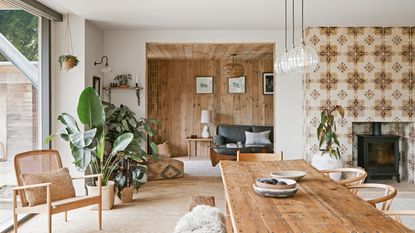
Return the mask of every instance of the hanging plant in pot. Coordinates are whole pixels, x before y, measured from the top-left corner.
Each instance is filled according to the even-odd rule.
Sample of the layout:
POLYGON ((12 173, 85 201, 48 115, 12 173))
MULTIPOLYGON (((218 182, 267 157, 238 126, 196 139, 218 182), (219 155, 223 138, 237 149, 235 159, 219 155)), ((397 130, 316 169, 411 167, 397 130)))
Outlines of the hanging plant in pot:
POLYGON ((68 13, 66 17, 67 19, 66 23, 65 35, 65 39, 63 49, 64 47, 64 51, 58 58, 58 62, 61 69, 63 68, 65 71, 69 71, 69 70, 74 68, 75 67, 79 64, 79 60, 77 56, 73 55, 74 54, 73 49, 71 33, 70 24, 69 14, 68 13))
MULTIPOLYGON (((320 151, 313 156, 312 163, 313 166, 320 170, 339 168, 343 166, 339 149, 340 145, 336 133, 336 128, 335 115, 339 114, 341 118, 344 118, 344 109, 339 105, 337 105, 331 109, 326 109, 321 112, 321 121, 317 129, 317 139, 318 137, 320 151)), ((329 175, 332 179, 336 180, 340 179, 340 173, 334 173, 329 175)))
POLYGON ((70 54, 68 55, 63 55, 59 56, 58 60, 61 70, 62 68, 66 71, 67 71, 73 68, 79 64, 79 60, 78 60, 77 56, 75 56, 70 54))
MULTIPOLYGON (((79 98, 77 110, 79 121, 84 124, 85 131, 79 128, 77 122, 74 117, 66 113, 61 113, 58 117, 58 121, 62 123, 64 127, 55 134, 48 136, 45 141, 46 144, 57 135, 69 143, 71 149, 71 153, 74 159, 74 164, 79 170, 84 171, 88 168, 92 174, 102 174, 102 197, 103 209, 112 209, 114 202, 114 182, 110 180, 113 174, 123 157, 119 152, 125 150, 133 140, 134 136, 132 133, 125 133, 118 136, 114 141, 109 152, 105 153, 105 133, 104 129, 105 119, 105 113, 100 99, 98 95, 92 87, 87 87, 82 92, 79 98)), ((93 184, 87 185, 89 195, 96 195, 99 191, 94 180, 93 184)))

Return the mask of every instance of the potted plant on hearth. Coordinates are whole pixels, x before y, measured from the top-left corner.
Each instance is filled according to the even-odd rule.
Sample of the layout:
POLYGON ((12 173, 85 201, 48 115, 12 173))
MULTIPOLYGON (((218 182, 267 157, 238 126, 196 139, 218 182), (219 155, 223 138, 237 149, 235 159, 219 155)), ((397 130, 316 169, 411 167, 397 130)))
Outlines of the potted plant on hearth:
MULTIPOLYGON (((336 133, 336 128, 335 115, 339 114, 341 118, 344 118, 344 109, 339 105, 337 105, 331 109, 324 109, 321 113, 321 121, 317 129, 317 137, 319 142, 319 146, 320 150, 313 156, 312 163, 313 166, 320 170, 339 168, 343 166, 339 149, 340 145, 336 133)), ((335 173, 330 175, 332 179, 340 179, 340 174, 335 173)))
POLYGON ((125 88, 129 86, 128 84, 129 80, 132 80, 132 75, 130 74, 121 74, 123 75, 118 75, 113 79, 116 80, 119 82, 119 86, 125 88))
POLYGON ((156 120, 141 118, 138 121, 134 112, 124 105, 117 107, 115 105, 108 103, 104 103, 107 105, 105 109, 106 117, 106 127, 108 132, 105 139, 109 144, 113 144, 114 140, 124 133, 132 133, 134 138, 130 145, 123 150, 124 158, 119 168, 115 170, 115 184, 118 190, 117 194, 123 202, 128 202, 132 201, 133 189, 138 190, 140 186, 146 182, 147 167, 141 164, 147 161, 149 156, 151 156, 155 159, 158 152, 157 145, 150 139, 157 134, 153 127, 160 123, 156 120), (140 147, 142 145, 148 143, 149 144, 151 153, 148 153, 140 147))
MULTIPOLYGON (((66 113, 62 113, 58 116, 58 120, 65 126, 55 134, 50 135, 45 141, 47 143, 57 135, 69 143, 75 166, 82 171, 89 169, 92 174, 102 174, 102 199, 103 209, 111 209, 114 203, 114 183, 111 179, 114 171, 117 169, 120 162, 123 158, 123 154, 118 153, 128 147, 135 137, 132 133, 124 133, 120 135, 114 140, 110 150, 105 151, 105 133, 104 129, 105 117, 105 113, 100 99, 98 95, 92 87, 87 87, 82 92, 79 98, 77 109, 79 121, 84 124, 85 131, 80 128, 74 117, 66 113)), ((94 182, 87 185, 88 195, 96 195, 99 191, 94 182)))

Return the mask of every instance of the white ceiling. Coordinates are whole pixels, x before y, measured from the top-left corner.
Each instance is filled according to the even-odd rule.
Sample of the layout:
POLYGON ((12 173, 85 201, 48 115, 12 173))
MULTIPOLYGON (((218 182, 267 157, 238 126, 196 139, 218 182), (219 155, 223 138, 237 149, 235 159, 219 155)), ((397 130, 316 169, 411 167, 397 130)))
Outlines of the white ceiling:
MULTIPOLYGON (((283 29, 284 25, 284 0, 38 0, 46 5, 61 12, 69 11, 93 21, 102 29, 107 30, 134 29, 164 30, 268 30, 283 29)), ((415 26, 415 0, 305 0, 305 26, 415 26)), ((297 8, 296 15, 300 14, 300 0, 295 0, 297 8)))

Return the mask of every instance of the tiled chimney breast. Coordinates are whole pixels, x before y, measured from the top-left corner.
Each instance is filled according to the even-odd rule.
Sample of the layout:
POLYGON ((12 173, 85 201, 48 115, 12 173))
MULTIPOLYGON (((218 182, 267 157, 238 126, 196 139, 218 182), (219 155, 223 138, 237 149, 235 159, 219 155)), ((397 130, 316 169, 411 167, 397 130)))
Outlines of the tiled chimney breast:
POLYGON ((400 133, 405 135, 407 155, 401 159, 407 169, 407 178, 414 181, 415 136, 415 27, 315 27, 306 29, 305 36, 305 43, 316 50, 321 61, 315 72, 306 74, 304 80, 305 101, 304 105, 305 113, 305 125, 306 141, 305 150, 306 158, 310 160, 319 147, 316 137, 316 128, 320 121, 320 113, 322 109, 332 107, 338 104, 344 107, 346 111, 345 119, 337 120, 339 138, 341 145, 341 152, 343 160, 351 164, 355 164, 353 156, 353 122, 405 122, 400 133))

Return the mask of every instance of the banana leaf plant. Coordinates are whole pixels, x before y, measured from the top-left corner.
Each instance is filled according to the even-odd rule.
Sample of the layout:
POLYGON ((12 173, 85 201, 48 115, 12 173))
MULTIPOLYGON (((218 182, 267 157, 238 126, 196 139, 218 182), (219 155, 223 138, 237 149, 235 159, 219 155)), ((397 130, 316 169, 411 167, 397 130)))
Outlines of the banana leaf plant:
POLYGON ((93 173, 99 173, 103 174, 102 185, 107 185, 108 181, 115 170, 118 166, 123 157, 121 152, 130 144, 134 137, 133 133, 125 133, 118 136, 114 141, 110 152, 105 156, 105 134, 104 130, 105 120, 105 113, 104 108, 99 97, 93 88, 87 87, 82 92, 79 98, 77 109, 78 118, 84 126, 85 130, 79 127, 77 122, 74 117, 67 113, 63 113, 58 116, 58 121, 62 123, 63 127, 58 132, 47 137, 44 143, 48 143, 57 135, 69 143, 75 166, 83 172, 89 167, 93 173))
POLYGON ((330 156, 340 159, 341 154, 339 150, 340 144, 337 137, 336 132, 336 127, 335 116, 337 112, 343 119, 344 117, 344 108, 339 105, 337 105, 331 109, 324 109, 321 113, 321 121, 317 129, 317 135, 319 142, 319 146, 320 150, 324 153, 329 153, 330 156))

